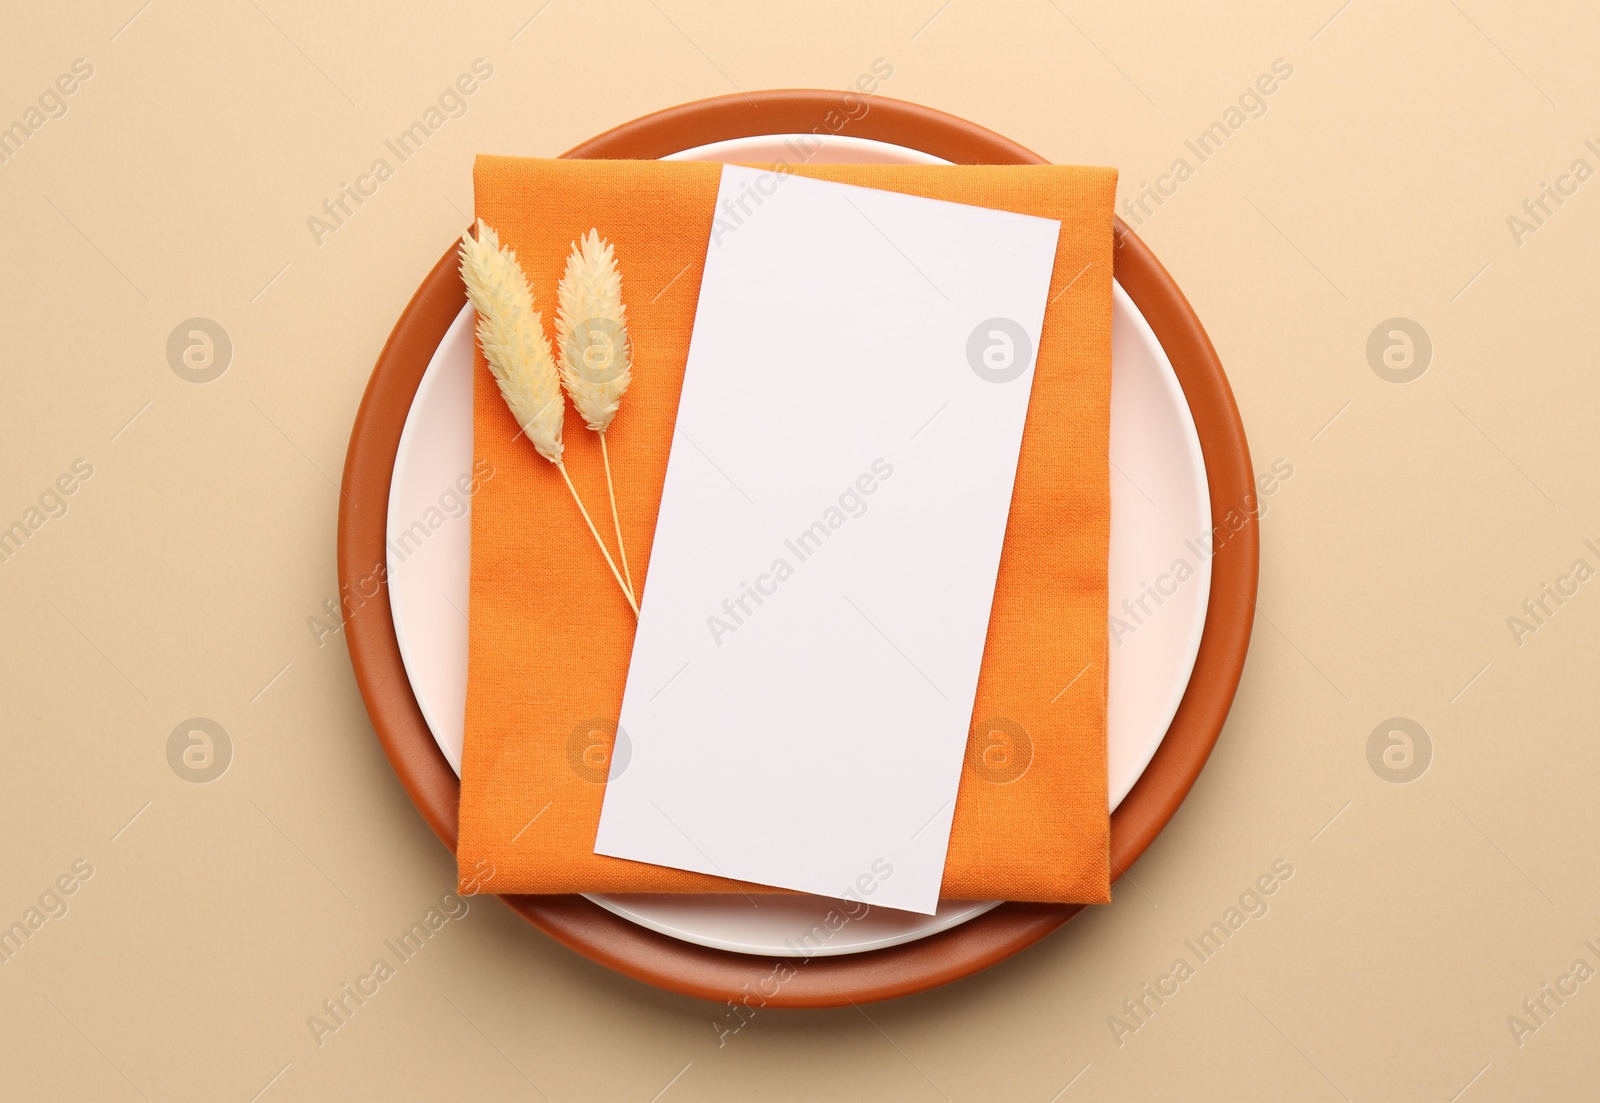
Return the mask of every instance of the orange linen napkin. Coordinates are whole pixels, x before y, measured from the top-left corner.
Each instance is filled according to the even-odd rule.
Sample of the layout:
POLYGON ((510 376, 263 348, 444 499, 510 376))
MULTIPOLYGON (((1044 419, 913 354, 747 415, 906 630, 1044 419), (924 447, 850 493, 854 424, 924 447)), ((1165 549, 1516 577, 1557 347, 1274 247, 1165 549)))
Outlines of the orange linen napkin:
MULTIPOLYGON (((1088 903, 1109 901, 1106 737, 1108 466, 1114 170, 1063 166, 813 166, 793 169, 802 175, 1059 219, 1062 226, 942 887, 942 896, 1088 903)), ((469 672, 458 853, 461 888, 509 893, 630 892, 718 893, 751 889, 737 882, 592 853, 636 623, 557 472, 521 436, 478 350, 474 378, 475 460, 495 473, 478 489, 472 508, 469 672)), ((633 348, 633 382, 606 437, 635 590, 643 589, 714 212, 720 165, 707 163, 520 159, 485 156, 475 166, 476 211, 516 253, 552 334, 556 288, 570 244, 593 226, 614 243, 633 348)), ((569 407, 564 435, 566 466, 602 532, 613 542, 598 440, 569 407)))

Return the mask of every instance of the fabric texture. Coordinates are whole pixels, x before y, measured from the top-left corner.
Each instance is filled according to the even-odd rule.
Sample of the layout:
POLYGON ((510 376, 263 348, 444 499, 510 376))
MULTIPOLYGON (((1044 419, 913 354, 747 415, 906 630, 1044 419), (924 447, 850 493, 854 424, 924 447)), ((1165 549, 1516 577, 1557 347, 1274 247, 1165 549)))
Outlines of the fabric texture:
MULTIPOLYGON (((1088 167, 806 165, 784 171, 868 187, 1058 219, 1062 225, 943 880, 944 898, 1099 903, 1110 901, 1106 741, 1108 461, 1114 170, 1088 167)), ((592 853, 636 623, 556 470, 521 437, 479 351, 474 376, 474 456, 480 482, 472 503, 469 668, 458 859, 462 890, 508 893, 773 892, 737 882, 592 853)), ((556 286, 572 243, 592 227, 615 244, 633 350, 633 382, 606 437, 635 592, 643 590, 719 183, 720 165, 690 162, 551 160, 483 156, 475 166, 475 210, 516 252, 553 338, 556 286)), ((564 431, 566 468, 614 552, 599 441, 569 406, 564 431)))

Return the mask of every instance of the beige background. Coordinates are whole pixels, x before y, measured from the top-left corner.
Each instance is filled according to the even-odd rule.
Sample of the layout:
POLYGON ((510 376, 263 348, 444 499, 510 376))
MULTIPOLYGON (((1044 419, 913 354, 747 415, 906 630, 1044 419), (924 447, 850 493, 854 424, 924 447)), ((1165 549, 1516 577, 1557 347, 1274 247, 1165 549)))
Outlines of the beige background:
POLYGON ((1600 183, 1587 183, 1519 246, 1505 220, 1598 140, 1597 15, 1576 3, 1543 13, 1492 0, 1109 7, 1079 2, 743 5, 692 0, 330 6, 291 0, 126 3, 7 6, 0 126, 18 118, 79 57, 94 74, 0 171, 4 404, 0 408, 0 527, 18 521, 78 458, 95 473, 0 571, 0 714, 5 735, 0 817, 0 922, 10 925, 81 858, 95 872, 0 970, 0 1079, 6 1099, 316 1100, 329 1099, 1231 1099, 1470 1100, 1591 1097, 1600 1063, 1600 980, 1590 980, 1519 1046, 1506 1019, 1600 943, 1594 725, 1600 585, 1585 586, 1519 647, 1506 620, 1581 557, 1599 568, 1593 351, 1600 183), (453 886, 453 863, 407 802, 372 737, 339 636, 319 647, 307 623, 334 594, 335 482, 369 367, 411 291, 466 220, 475 151, 550 154, 649 110, 738 89, 848 86, 879 57, 894 66, 882 92, 973 118, 1057 160, 1118 165, 1126 196, 1167 168, 1278 57, 1295 73, 1140 231, 1185 287, 1227 365, 1261 470, 1282 458, 1295 472, 1268 503, 1256 639, 1229 725, 1191 797, 1115 898, 1019 958, 938 992, 857 1011, 765 1012, 718 1047, 720 1008, 639 986, 559 948, 492 900, 478 900, 320 1047, 306 1021, 453 886), (480 56, 495 72, 454 119, 319 247, 305 221, 480 56), (1230 943, 1120 1046, 1107 1022, 1279 858, 1295 873, 1230 943), (195 315, 218 321, 236 350, 223 378, 197 387, 168 367, 167 335, 195 315), (1396 386, 1368 366, 1367 335, 1395 315, 1420 323, 1436 350, 1420 380, 1396 386), (234 759, 219 781, 193 785, 167 762, 168 732, 195 715, 227 729, 234 759), (1422 725, 1434 751, 1421 779, 1395 785, 1368 763, 1368 733, 1395 715, 1422 725))

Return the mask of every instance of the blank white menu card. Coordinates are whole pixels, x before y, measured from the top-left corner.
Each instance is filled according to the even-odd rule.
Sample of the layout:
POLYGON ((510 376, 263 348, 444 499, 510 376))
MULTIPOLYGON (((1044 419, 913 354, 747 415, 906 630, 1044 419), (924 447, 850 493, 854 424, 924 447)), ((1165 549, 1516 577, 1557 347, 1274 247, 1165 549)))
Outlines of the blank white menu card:
POLYGON ((630 754, 614 754, 595 846, 602 854, 923 913, 935 911, 1059 233, 1057 221, 730 165, 724 166, 634 648, 619 720, 630 754))

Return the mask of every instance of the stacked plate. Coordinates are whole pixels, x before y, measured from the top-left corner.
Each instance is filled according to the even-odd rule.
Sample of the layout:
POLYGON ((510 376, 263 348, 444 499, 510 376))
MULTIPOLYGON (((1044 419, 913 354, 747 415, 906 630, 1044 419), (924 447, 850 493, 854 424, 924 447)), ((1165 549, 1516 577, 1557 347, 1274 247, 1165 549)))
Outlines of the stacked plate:
MULTIPOLYGON (((1225 379, 1200 326, 1166 273, 1131 235, 1120 236, 1113 301, 1109 613, 1122 618, 1109 650, 1108 752, 1115 872, 1120 872, 1163 826, 1199 771, 1227 712, 1247 644, 1256 573, 1256 526, 1214 532, 1214 516, 1253 504, 1249 457, 1225 379), (1182 558, 1195 574, 1134 617, 1148 589, 1182 558), (1137 789, 1141 807, 1117 812, 1137 789)), ((347 589, 386 561, 387 605, 377 596, 352 612, 347 630, 356 671, 380 737, 418 806, 452 846, 455 832, 453 771, 459 773, 466 701, 469 519, 463 511, 414 547, 400 541, 404 530, 472 470, 473 318, 447 254, 407 309, 373 375, 351 443, 340 529, 341 580, 347 589), (403 560, 385 555, 384 546, 409 548, 403 560)), ((513 899, 513 906, 580 952, 652 982, 720 1000, 762 982, 765 1004, 817 1005, 880 998, 931 986, 987 965, 1054 929, 1077 908, 945 900, 934 917, 879 910, 849 924, 814 954, 840 960, 759 961, 794 957, 797 942, 834 904, 822 898, 717 896, 611 896, 513 899)), ((742 132, 755 125, 741 97, 677 108, 612 131, 570 155, 746 162, 790 161, 801 148, 811 161, 939 164, 958 159, 1018 162, 1038 159, 978 127, 909 105, 878 101, 863 120, 875 134, 757 133, 690 145, 688 140, 742 132)), ((758 94, 774 122, 826 118, 837 93, 758 94)))

